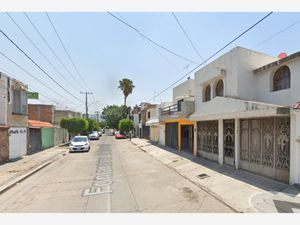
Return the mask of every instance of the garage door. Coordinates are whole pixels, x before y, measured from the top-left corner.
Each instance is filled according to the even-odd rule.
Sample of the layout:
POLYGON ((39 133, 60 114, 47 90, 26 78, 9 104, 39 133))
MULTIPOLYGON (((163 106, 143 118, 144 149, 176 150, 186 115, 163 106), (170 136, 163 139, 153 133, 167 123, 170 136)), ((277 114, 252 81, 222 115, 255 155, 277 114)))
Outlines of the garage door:
POLYGON ((21 128, 17 127, 19 128, 10 128, 9 131, 9 159, 13 159, 18 158, 24 155, 26 155, 27 151, 27 128, 21 128))
POLYGON ((240 164, 241 168, 267 177, 288 183, 289 182, 290 142, 290 118, 266 118, 256 119, 241 120, 241 145, 240 164))

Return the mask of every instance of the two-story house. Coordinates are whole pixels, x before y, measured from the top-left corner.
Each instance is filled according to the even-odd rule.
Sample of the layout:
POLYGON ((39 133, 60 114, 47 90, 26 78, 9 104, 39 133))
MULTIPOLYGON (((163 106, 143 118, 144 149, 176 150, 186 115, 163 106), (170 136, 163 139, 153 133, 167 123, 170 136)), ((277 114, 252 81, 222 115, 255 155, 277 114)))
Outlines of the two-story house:
POLYGON ((159 111, 160 133, 164 132, 165 142, 165 146, 172 148, 185 151, 192 153, 193 152, 194 126, 194 122, 189 119, 189 116, 194 112, 195 108, 195 104, 194 89, 195 87, 193 79, 189 79, 184 82, 173 88, 173 99, 172 104, 168 103, 161 104, 159 107, 159 111))
POLYGON ((0 123, 2 136, 0 145, 7 146, 5 150, 2 146, 0 160, 5 161, 11 159, 19 158, 27 153, 27 139, 28 115, 27 94, 28 86, 17 80, 16 80, 1 72, 0 75, 0 108, 1 106, 0 115, 0 123), (5 129, 7 129, 8 138, 6 138, 6 133, 5 129), (8 143, 1 143, 6 142, 8 143))
POLYGON ((140 114, 139 114, 141 110, 141 109, 142 108, 137 105, 133 107, 131 114, 132 119, 134 123, 134 130, 133 137, 139 137, 139 119, 140 115, 139 117, 140 114))
POLYGON ((156 107, 151 108, 147 109, 146 114, 146 126, 150 127, 150 140, 154 142, 158 143, 159 139, 159 125, 158 112, 159 110, 156 104, 156 107))
POLYGON ((242 169, 281 181, 292 183, 300 183, 300 170, 299 163, 300 155, 299 144, 296 140, 299 135, 299 117, 294 106, 299 99, 300 91, 298 85, 300 81, 298 74, 300 70, 300 54, 297 53, 282 59, 240 47, 236 47, 215 60, 195 73, 195 111, 189 118, 195 122, 194 154, 216 161, 220 164, 225 164, 233 166, 237 169, 242 169))
POLYGON ((147 116, 147 110, 151 108, 155 108, 156 106, 157 105, 153 104, 142 102, 140 105, 141 109, 139 113, 139 137, 142 138, 150 139, 150 127, 148 126, 146 126, 147 116))

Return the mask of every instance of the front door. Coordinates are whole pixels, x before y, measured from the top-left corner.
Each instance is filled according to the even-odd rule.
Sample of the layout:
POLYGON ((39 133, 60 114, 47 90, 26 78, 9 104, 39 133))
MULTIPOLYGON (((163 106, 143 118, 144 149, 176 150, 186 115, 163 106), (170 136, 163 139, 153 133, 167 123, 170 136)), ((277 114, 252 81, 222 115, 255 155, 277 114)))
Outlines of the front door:
POLYGON ((182 125, 181 128, 181 146, 183 151, 186 151, 190 153, 193 153, 193 146, 194 138, 193 125, 182 125))
POLYGON ((234 160, 235 150, 235 124, 234 120, 224 120, 224 163, 228 165, 234 166, 235 162, 234 160))
POLYGON ((166 142, 166 146, 171 148, 178 149, 178 123, 166 123, 165 138, 166 142))

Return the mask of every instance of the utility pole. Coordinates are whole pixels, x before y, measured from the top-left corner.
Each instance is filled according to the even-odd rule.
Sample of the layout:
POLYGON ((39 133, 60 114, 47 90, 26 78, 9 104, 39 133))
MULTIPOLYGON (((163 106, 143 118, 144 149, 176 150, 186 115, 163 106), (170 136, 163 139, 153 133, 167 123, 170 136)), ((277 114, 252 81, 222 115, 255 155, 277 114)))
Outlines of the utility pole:
POLYGON ((86 114, 86 118, 88 118, 88 100, 87 95, 90 94, 94 94, 91 92, 86 92, 88 91, 84 92, 80 92, 81 94, 85 94, 86 99, 85 97, 86 114))
POLYGON ((99 124, 99 120, 98 116, 100 112, 101 111, 95 111, 97 117, 96 118, 96 119, 99 124))

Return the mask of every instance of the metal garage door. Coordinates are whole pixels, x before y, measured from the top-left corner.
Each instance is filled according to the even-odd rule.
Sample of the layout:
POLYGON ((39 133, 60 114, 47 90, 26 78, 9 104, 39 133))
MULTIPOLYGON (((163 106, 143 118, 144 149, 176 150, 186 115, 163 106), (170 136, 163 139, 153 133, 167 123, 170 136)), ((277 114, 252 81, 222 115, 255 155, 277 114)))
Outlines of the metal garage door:
POLYGON ((171 148, 178 149, 178 123, 166 123, 166 133, 165 131, 166 139, 166 146, 171 148))
POLYGON ((24 128, 14 127, 9 129, 9 159, 13 159, 18 158, 24 155, 26 155, 27 149, 27 128, 24 128))
POLYGON ((253 119, 241 120, 241 145, 240 164, 241 168, 267 177, 288 183, 289 179, 290 146, 290 118, 263 118, 261 119, 253 119))

